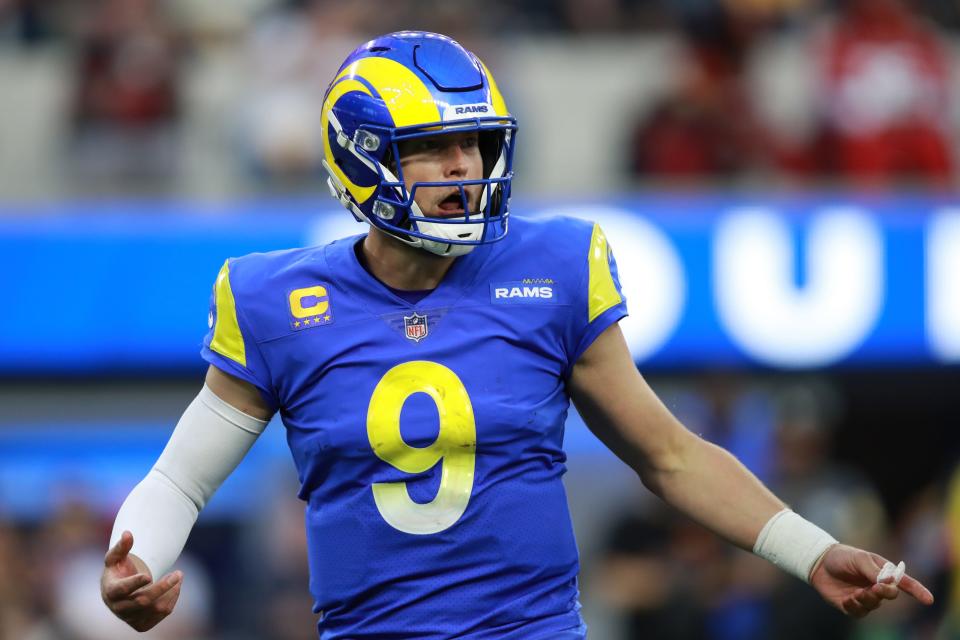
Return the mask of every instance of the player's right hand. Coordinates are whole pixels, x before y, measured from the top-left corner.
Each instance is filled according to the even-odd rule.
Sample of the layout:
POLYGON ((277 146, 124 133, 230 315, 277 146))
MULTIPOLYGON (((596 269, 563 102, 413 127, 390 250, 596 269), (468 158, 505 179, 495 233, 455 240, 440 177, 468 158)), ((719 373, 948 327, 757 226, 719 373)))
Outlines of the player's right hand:
POLYGON ((124 531, 119 541, 105 555, 105 567, 101 579, 101 595, 104 602, 115 615, 136 630, 142 632, 152 628, 171 613, 179 597, 183 577, 181 571, 173 571, 154 583, 149 570, 141 559, 130 553, 133 543, 133 535, 128 531, 124 531))

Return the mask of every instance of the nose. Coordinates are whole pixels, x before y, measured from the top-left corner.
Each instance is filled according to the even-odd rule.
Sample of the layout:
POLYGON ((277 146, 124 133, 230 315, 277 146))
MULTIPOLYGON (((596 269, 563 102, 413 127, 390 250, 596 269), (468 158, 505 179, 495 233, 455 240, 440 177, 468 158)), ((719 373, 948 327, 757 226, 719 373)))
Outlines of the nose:
POLYGON ((462 179, 466 177, 468 170, 467 156, 462 147, 459 143, 448 145, 446 149, 444 166, 445 172, 445 177, 462 179))

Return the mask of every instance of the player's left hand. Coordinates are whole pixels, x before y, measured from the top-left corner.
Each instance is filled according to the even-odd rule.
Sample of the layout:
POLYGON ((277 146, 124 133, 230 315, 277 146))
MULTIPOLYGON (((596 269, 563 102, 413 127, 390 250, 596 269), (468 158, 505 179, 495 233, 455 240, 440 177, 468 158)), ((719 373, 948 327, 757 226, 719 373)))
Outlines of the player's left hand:
POLYGON ((828 550, 812 573, 810 583, 826 601, 852 617, 861 618, 879 607, 883 601, 895 599, 903 591, 925 605, 932 605, 934 598, 930 591, 910 575, 904 575, 897 586, 892 576, 878 584, 877 577, 887 560, 876 554, 842 544, 836 544, 828 550))

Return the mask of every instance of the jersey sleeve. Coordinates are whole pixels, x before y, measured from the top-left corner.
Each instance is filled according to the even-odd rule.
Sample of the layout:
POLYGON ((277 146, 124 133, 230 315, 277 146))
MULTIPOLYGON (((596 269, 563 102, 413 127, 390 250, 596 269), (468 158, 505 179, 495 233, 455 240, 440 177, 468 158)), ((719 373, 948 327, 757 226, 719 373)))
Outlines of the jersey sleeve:
POLYGON ((279 404, 267 364, 262 355, 253 333, 253 329, 244 314, 231 282, 231 260, 226 260, 216 279, 211 297, 208 319, 209 330, 204 338, 201 356, 210 364, 227 373, 250 383, 258 388, 264 400, 272 410, 277 411, 279 404))
POLYGON ((566 376, 570 374, 574 365, 582 354, 604 330, 627 315, 627 304, 621 290, 616 262, 606 237, 598 224, 593 224, 588 247, 585 255, 579 258, 582 270, 578 287, 575 292, 571 318, 567 336, 567 351, 569 355, 566 376))

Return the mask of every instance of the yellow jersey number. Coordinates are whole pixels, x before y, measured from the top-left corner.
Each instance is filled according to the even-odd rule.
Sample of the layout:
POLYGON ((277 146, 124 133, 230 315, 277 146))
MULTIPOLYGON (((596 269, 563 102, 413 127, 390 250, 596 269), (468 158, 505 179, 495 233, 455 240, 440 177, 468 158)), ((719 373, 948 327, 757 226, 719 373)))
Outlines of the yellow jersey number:
POLYGON ((373 451, 381 460, 406 473, 412 474, 423 473, 442 460, 441 480, 437 494, 430 503, 418 504, 410 498, 405 481, 373 483, 372 489, 377 509, 389 525, 403 532, 421 535, 441 532, 456 523, 466 510, 473 489, 476 449, 476 424, 470 399, 462 382, 452 370, 438 363, 427 361, 410 361, 393 367, 384 375, 375 388, 369 404, 367 416, 367 435, 373 451), (415 393, 426 393, 435 402, 439 416, 439 435, 433 443, 425 447, 412 447, 403 440, 400 429, 401 410, 407 399, 415 393))

